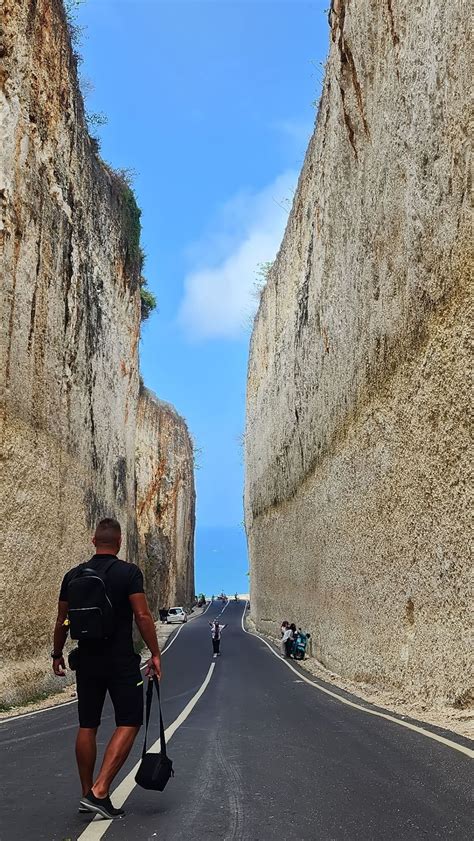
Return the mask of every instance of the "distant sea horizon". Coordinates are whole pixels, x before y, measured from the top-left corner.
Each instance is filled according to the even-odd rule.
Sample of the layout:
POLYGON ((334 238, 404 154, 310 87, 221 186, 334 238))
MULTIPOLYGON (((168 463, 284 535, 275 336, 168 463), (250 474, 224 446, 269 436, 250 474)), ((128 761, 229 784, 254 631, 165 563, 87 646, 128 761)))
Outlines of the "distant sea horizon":
POLYGON ((247 545, 245 532, 242 526, 218 527, 201 527, 196 527, 195 550, 195 594, 203 593, 208 596, 218 595, 221 591, 229 595, 245 593, 249 592, 248 564, 247 545))

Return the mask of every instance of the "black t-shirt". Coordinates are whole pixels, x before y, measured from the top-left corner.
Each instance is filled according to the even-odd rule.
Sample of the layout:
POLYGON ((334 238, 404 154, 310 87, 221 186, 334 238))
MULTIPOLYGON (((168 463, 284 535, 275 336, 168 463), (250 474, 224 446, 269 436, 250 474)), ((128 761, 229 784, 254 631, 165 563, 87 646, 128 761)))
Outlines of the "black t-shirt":
MULTIPOLYGON (((83 651, 101 655, 124 655, 133 654, 132 624, 133 618, 133 612, 129 599, 130 595, 144 592, 142 572, 136 565, 117 559, 106 574, 106 590, 114 610, 115 630, 112 639, 101 641, 78 641, 79 648, 83 651)), ((98 570, 104 567, 114 556, 102 554, 95 554, 87 564, 98 570)), ((68 601, 67 588, 71 577, 77 568, 76 566, 64 576, 60 590, 59 601, 68 601)))

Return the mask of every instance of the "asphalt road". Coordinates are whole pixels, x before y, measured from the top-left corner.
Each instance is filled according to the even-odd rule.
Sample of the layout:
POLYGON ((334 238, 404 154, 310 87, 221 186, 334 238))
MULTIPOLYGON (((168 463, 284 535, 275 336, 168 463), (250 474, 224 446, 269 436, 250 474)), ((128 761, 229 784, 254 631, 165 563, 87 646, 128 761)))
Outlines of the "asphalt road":
MULTIPOLYGON (((128 786, 131 790, 125 802, 126 817, 113 822, 98 821, 76 812, 80 792, 73 759, 77 708, 72 704, 0 724, 2 795, 0 803, 0 841, 95 841, 103 837, 109 841, 160 841, 389 841, 467 841, 474 836, 471 813, 472 759, 453 748, 394 723, 353 708, 307 684, 270 651, 263 641, 241 631, 242 603, 230 603, 221 618, 230 625, 223 633, 220 658, 213 659, 208 622, 222 609, 213 606, 206 614, 183 627, 164 656, 163 692, 165 725, 180 724, 168 746, 176 774, 163 793, 148 792, 132 786, 130 772, 140 757, 141 736, 115 784, 127 778, 113 799, 128 786), (195 705, 184 721, 182 714, 194 697, 195 705), (208 683, 196 702, 196 696, 207 677, 208 683)), ((113 729, 113 712, 107 705, 100 733, 100 746, 104 745, 113 729)), ((463 746, 470 743, 448 732, 443 735, 463 746)), ((154 722, 151 742, 158 738, 158 727, 154 722)))

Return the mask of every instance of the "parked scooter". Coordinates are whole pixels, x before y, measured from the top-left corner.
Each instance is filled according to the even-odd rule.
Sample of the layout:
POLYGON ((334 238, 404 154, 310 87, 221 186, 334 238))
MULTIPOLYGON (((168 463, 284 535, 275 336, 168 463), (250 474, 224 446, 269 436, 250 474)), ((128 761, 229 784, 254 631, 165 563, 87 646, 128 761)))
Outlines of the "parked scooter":
POLYGON ((303 660, 305 656, 308 643, 308 641, 311 635, 309 633, 305 634, 299 627, 293 643, 292 655, 295 660, 303 660))

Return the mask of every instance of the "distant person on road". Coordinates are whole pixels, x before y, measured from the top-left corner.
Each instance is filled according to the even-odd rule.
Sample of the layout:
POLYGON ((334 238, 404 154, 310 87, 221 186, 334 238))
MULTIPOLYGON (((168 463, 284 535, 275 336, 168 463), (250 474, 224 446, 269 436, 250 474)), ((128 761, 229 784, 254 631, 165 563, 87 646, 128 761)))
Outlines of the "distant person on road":
POLYGON ((69 665, 76 669, 79 725, 76 743, 76 756, 83 796, 80 802, 80 811, 94 813, 109 819, 123 816, 123 810, 114 808, 109 797, 110 785, 127 758, 143 721, 143 677, 140 671, 140 656, 134 652, 132 637, 132 621, 134 617, 141 636, 151 652, 145 674, 161 677, 161 660, 154 622, 144 594, 142 571, 134 564, 125 562, 117 558, 121 543, 121 527, 116 520, 108 518, 100 521, 92 538, 97 553, 88 561, 69 571, 65 576, 61 585, 52 656, 54 673, 60 677, 65 675, 64 647, 69 627, 72 639, 79 639, 78 648, 70 654, 69 665), (107 746, 98 776, 93 780, 96 755, 96 736, 107 691, 111 698, 115 713, 116 729, 107 746))
POLYGON ((213 653, 220 656, 220 648, 221 632, 228 626, 225 624, 220 624, 217 618, 212 622, 208 622, 211 628, 211 632, 213 648, 213 653))

